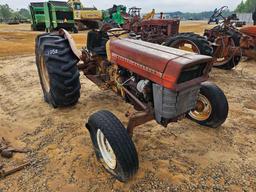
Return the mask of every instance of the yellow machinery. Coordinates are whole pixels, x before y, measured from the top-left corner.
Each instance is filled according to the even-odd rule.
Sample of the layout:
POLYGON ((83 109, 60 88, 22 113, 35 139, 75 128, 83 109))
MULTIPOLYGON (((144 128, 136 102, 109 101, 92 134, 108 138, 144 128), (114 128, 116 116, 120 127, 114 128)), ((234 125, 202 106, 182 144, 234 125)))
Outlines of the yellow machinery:
POLYGON ((68 0, 68 4, 73 8, 74 16, 75 23, 78 30, 82 30, 86 28, 97 28, 98 26, 98 21, 102 20, 103 16, 102 12, 101 10, 97 10, 94 6, 94 8, 90 8, 84 7, 80 1, 81 0, 68 0))
POLYGON ((146 20, 153 19, 156 13, 155 14, 155 9, 152 10, 152 11, 148 13, 143 16, 143 20, 146 20))

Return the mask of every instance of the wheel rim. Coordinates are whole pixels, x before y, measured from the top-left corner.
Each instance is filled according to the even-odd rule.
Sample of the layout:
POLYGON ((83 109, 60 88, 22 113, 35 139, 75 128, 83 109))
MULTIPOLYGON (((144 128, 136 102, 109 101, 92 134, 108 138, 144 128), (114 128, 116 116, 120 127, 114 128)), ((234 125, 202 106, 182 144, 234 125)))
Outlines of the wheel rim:
POLYGON ((196 53, 200 53, 200 51, 198 47, 193 41, 187 40, 179 40, 175 41, 173 45, 171 45, 172 47, 182 50, 196 53))
POLYGON ((40 61, 39 65, 41 74, 42 82, 44 88, 46 92, 49 92, 50 90, 50 81, 48 72, 47 68, 45 64, 44 58, 41 55, 40 60, 40 61))
POLYGON ((218 53, 216 59, 216 60, 213 65, 216 66, 220 66, 225 64, 230 61, 233 57, 234 56, 234 52, 233 48, 235 47, 235 43, 233 39, 231 38, 228 39, 228 41, 224 39, 221 37, 220 37, 216 39, 215 42, 218 45, 220 45, 217 52, 218 53))
POLYGON ((190 117, 191 117, 196 120, 199 121, 203 121, 207 120, 210 116, 212 112, 212 107, 210 102, 204 95, 200 94, 199 93, 198 101, 197 99, 196 109, 192 111, 189 113, 190 117))
POLYGON ((97 135, 97 142, 103 159, 106 164, 110 169, 114 170, 116 168, 117 160, 116 162, 116 157, 113 150, 108 141, 105 137, 101 130, 99 129, 98 128, 97 135))

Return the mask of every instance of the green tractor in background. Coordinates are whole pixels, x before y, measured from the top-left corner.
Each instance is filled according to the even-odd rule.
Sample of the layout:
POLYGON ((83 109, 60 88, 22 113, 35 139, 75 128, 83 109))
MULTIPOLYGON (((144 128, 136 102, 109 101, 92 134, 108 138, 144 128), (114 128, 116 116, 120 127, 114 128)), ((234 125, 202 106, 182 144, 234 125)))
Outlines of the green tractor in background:
POLYGON ((45 29, 45 20, 44 7, 44 3, 42 2, 31 2, 29 6, 30 11, 31 15, 31 29, 34 31, 44 31, 45 29))
POLYGON ((123 5, 114 5, 113 7, 104 11, 103 12, 103 21, 105 22, 114 24, 114 23, 118 25, 122 25, 126 23, 125 22, 124 15, 127 15, 127 7, 123 5))

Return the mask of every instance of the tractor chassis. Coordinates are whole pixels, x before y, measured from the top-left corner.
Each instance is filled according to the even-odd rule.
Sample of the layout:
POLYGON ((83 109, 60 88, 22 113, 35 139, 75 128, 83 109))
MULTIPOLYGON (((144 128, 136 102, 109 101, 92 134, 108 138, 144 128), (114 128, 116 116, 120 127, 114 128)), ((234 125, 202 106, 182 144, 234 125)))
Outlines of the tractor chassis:
MULTIPOLYGON (((98 53, 89 51, 91 49, 78 50, 71 36, 64 29, 58 33, 47 34, 38 36, 36 43, 36 62, 38 70, 45 101, 55 107, 64 107, 76 104, 80 96, 80 90, 81 86, 79 78, 80 71, 95 84, 104 90, 106 89, 111 90, 133 106, 135 111, 134 113, 126 112, 125 114, 129 119, 127 127, 112 113, 107 110, 102 110, 94 113, 86 120, 85 125, 89 132, 96 155, 98 160, 108 172, 112 174, 118 180, 124 182, 133 176, 138 171, 139 165, 138 155, 132 137, 134 128, 147 122, 153 120, 165 127, 172 122, 176 122, 186 117, 202 125, 209 127, 216 128, 225 122, 228 114, 228 102, 222 90, 212 83, 205 82, 208 78, 208 73, 211 67, 211 58, 204 56, 196 56, 193 65, 200 61, 204 62, 204 69, 205 73, 195 76, 190 80, 176 88, 177 92, 174 92, 166 88, 156 82, 151 84, 142 79, 138 78, 132 74, 122 71, 121 64, 110 59, 99 48, 98 53), (141 86, 138 84, 144 84, 144 95, 140 95, 140 90, 141 86), (44 77, 49 77, 50 81, 45 81, 44 77), (55 86, 56 83, 62 86, 55 86), (54 55, 50 54, 54 51, 54 55)), ((173 63, 173 68, 178 68, 177 63, 173 63)), ((163 60, 159 59, 159 63, 167 63, 163 60)), ((121 42, 117 48, 123 47, 121 42)), ((152 55, 158 56, 156 52, 152 55)), ((111 51, 114 51, 114 44, 111 51)), ((148 56, 145 53, 141 56, 148 56)), ((199 64, 198 69, 202 70, 199 64)), ((194 53, 190 56, 194 58, 194 53)))

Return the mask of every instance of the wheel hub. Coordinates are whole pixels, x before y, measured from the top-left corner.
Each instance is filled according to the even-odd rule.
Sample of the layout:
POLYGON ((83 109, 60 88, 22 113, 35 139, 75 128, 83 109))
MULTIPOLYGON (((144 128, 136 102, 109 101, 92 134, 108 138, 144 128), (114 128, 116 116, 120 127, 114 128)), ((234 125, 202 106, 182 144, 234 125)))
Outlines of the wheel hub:
POLYGON ((195 110, 190 112, 189 115, 194 119, 198 121, 203 121, 207 120, 210 116, 212 112, 212 107, 210 102, 204 95, 200 94, 199 95, 195 110))
POLYGON ((201 100, 198 100, 196 106, 196 111, 201 112, 203 111, 205 107, 204 104, 201 100))

